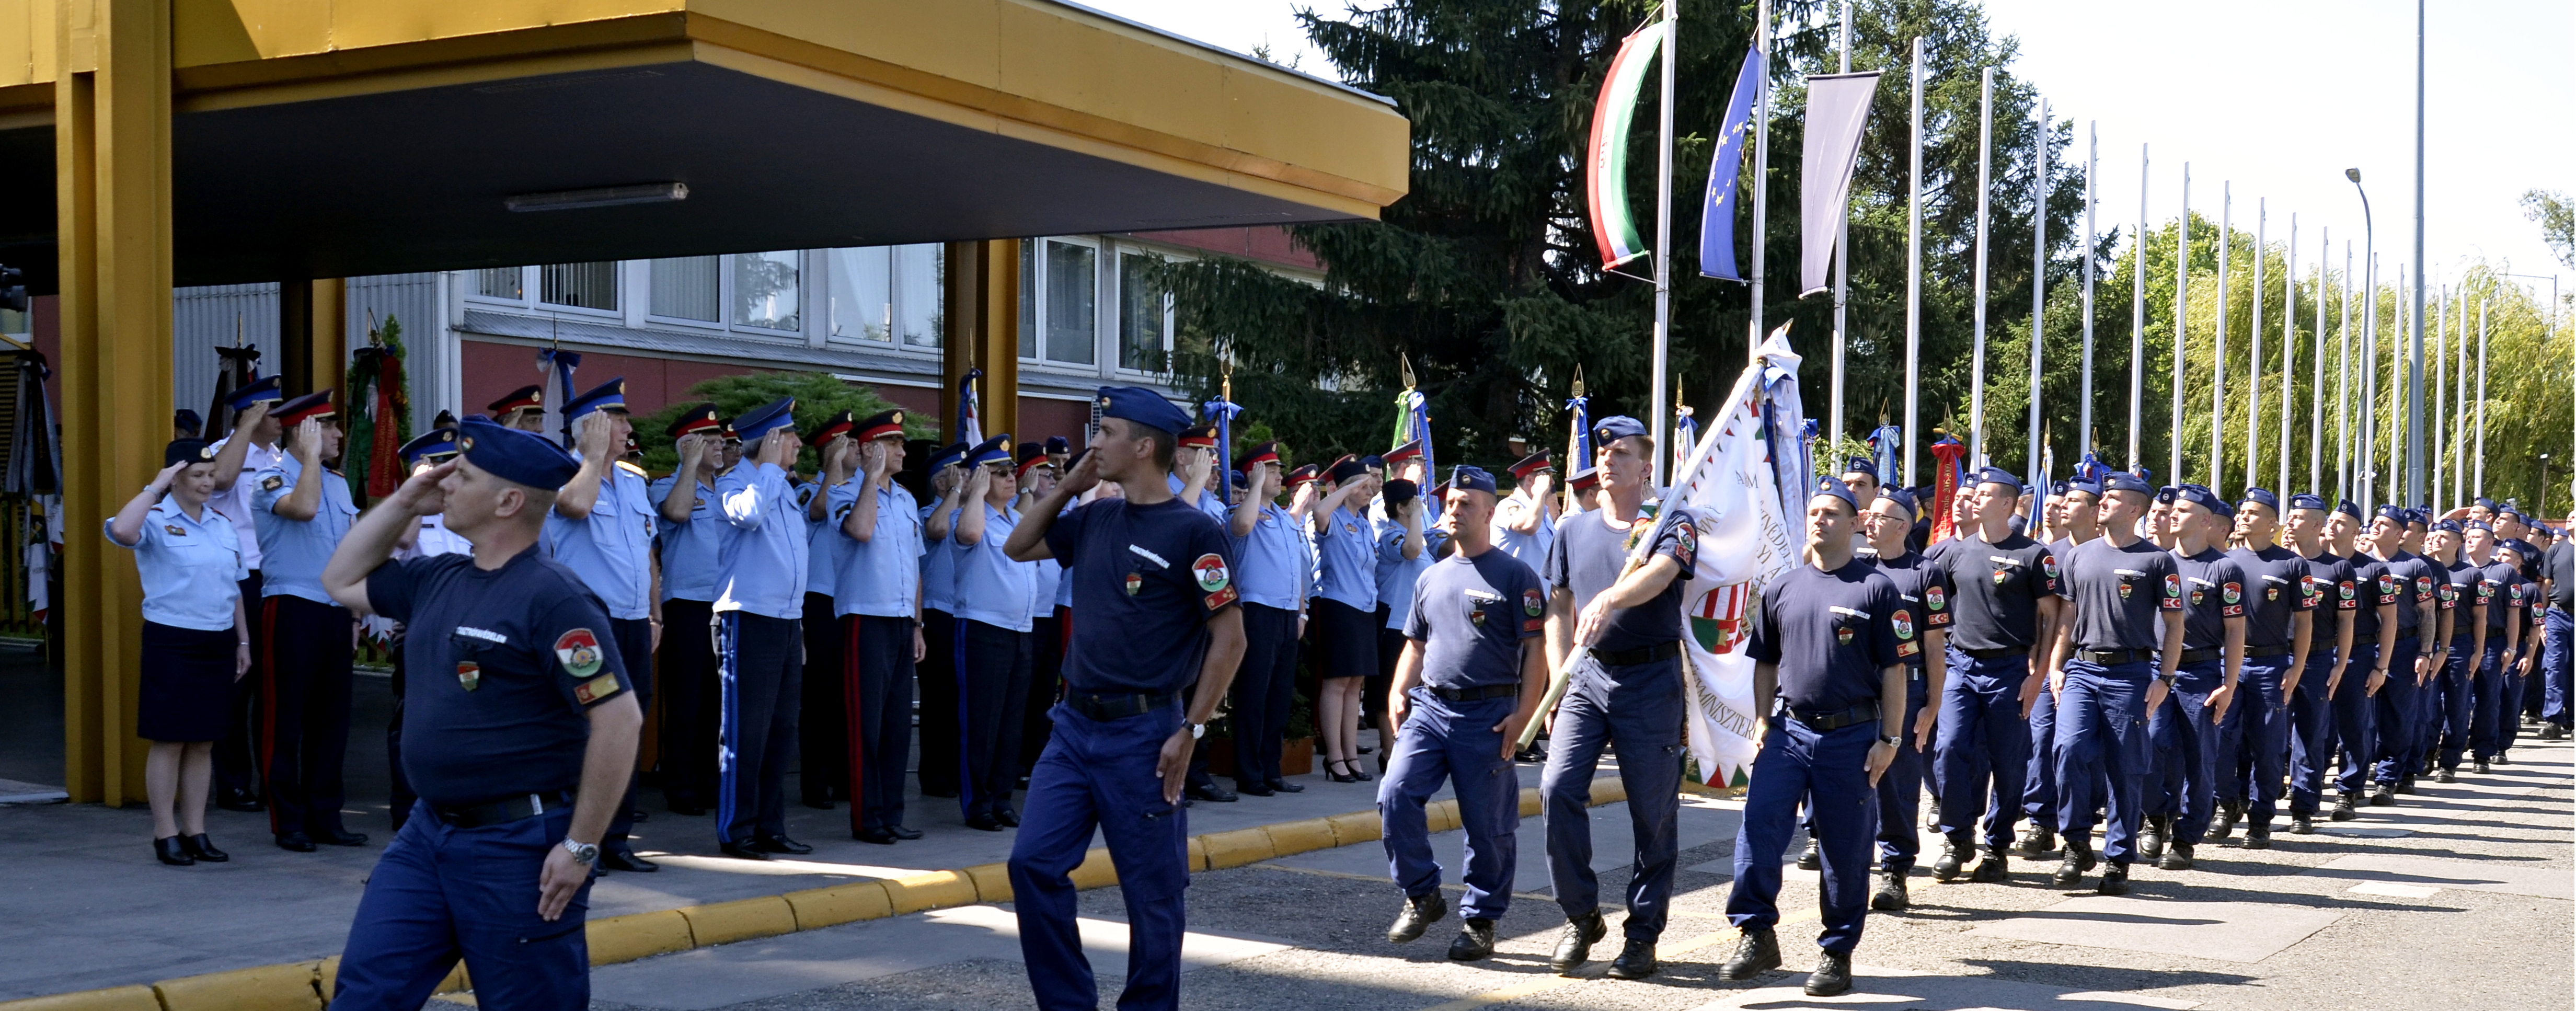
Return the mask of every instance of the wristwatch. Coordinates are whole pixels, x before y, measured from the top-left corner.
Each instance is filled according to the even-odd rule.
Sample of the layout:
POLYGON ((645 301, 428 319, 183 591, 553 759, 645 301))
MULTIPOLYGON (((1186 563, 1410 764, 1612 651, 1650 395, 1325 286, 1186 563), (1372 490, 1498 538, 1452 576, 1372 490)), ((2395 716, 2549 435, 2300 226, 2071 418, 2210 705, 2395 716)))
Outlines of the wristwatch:
POLYGON ((1206 728, 1206 724, 1199 722, 1188 722, 1185 725, 1194 741, 1202 738, 1206 728))
POLYGON ((1879 741, 1892 747, 1902 748, 1903 744, 1903 739, 1901 735, 1883 735, 1879 737, 1879 741))
POLYGON ((599 854, 599 848, 596 844, 579 842, 568 837, 560 845, 577 863, 587 866, 595 862, 599 854))

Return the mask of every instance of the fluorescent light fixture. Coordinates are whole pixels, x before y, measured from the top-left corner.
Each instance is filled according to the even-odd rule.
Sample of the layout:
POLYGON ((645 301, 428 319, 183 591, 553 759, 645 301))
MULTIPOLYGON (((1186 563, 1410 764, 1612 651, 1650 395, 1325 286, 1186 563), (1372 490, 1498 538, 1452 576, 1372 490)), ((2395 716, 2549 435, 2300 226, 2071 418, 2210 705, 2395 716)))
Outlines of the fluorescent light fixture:
POLYGON ((623 205, 685 201, 690 193, 687 184, 678 181, 513 195, 505 198, 505 205, 512 213, 593 208, 623 205))

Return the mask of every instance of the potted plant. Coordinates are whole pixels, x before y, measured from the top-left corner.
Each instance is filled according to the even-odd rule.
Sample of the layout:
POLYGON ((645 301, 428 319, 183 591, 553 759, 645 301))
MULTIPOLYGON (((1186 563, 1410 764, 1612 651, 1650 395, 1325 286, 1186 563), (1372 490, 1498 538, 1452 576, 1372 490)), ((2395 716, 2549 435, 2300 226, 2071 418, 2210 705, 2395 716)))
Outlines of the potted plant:
MULTIPOLYGON (((1280 765, 1282 774, 1288 776, 1309 775, 1313 770, 1314 744, 1311 702, 1303 693, 1294 695, 1289 718, 1284 731, 1280 765)), ((1224 703, 1211 721, 1200 745, 1208 757, 1208 771, 1213 776, 1235 777, 1237 772, 1229 703, 1224 703)))

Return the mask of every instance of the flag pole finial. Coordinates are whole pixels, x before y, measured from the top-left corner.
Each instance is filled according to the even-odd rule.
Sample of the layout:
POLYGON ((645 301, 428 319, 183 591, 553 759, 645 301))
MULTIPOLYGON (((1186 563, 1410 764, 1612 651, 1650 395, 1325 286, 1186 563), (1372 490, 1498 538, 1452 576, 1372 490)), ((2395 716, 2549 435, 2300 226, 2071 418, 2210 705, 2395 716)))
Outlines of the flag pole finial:
POLYGON ((1571 386, 1572 396, 1579 397, 1585 396, 1585 384, 1582 374, 1582 366, 1578 363, 1575 367, 1574 375, 1571 386))
POLYGON ((1400 374, 1404 388, 1409 392, 1415 389, 1417 384, 1413 370, 1409 360, 1409 355, 1400 352, 1399 357, 1400 374))

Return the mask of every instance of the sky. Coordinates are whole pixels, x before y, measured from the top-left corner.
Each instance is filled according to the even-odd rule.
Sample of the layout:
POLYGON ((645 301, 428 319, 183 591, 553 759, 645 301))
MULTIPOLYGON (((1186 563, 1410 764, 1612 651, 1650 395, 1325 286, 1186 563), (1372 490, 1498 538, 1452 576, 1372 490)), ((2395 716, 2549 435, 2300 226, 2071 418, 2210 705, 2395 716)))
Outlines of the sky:
MULTIPOLYGON (((2151 4, 2071 3, 2061 0, 1985 0, 1995 33, 2020 38, 2019 73, 2039 86, 2056 118, 2075 121, 2074 158, 2083 157, 2087 124, 2099 128, 2098 214, 2101 227, 2136 221, 2139 197, 2139 146, 2149 145, 2149 219, 2170 219, 2182 205, 2181 165, 2190 163, 2190 207, 2212 220, 2220 215, 2222 185, 2233 193, 2232 221, 2251 235, 2260 199, 2268 213, 2267 238, 2283 242, 2292 212, 2298 215, 2301 273, 2315 263, 2319 227, 2331 228, 2338 267, 2344 239, 2363 239, 2361 203, 2342 170, 2359 167, 2372 204, 2384 279, 2413 254, 2414 4, 2398 0, 2164 0, 2151 4)), ((2576 194, 2576 5, 2562 0, 2427 0, 2424 240, 2435 282, 2480 259, 2517 273, 2563 275, 2561 291, 2576 292, 2576 273, 2557 264, 2518 204, 2521 193, 2535 187, 2576 194)), ((1300 6, 1339 11, 1342 0, 1085 0, 1088 6, 1241 53, 1267 45, 1273 59, 1328 78, 1335 73, 1306 42, 1292 14, 1300 6)))

